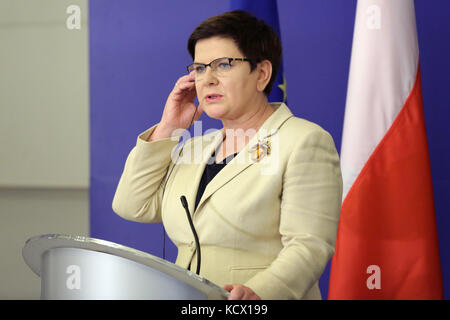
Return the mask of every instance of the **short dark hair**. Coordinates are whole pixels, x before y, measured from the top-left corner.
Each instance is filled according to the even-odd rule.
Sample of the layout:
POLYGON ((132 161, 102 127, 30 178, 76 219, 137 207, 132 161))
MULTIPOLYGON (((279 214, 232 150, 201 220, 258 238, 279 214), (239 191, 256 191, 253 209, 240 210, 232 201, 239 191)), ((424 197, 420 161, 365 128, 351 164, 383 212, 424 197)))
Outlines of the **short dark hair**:
POLYGON ((258 63, 266 59, 270 61, 272 65, 272 76, 264 91, 267 97, 270 93, 281 61, 282 51, 281 41, 275 31, 261 19, 259 19, 245 11, 239 10, 235 10, 211 17, 198 25, 189 38, 188 43, 188 50, 193 60, 195 59, 195 46, 197 41, 217 36, 232 39, 246 58, 250 59, 251 71, 253 71, 258 63))

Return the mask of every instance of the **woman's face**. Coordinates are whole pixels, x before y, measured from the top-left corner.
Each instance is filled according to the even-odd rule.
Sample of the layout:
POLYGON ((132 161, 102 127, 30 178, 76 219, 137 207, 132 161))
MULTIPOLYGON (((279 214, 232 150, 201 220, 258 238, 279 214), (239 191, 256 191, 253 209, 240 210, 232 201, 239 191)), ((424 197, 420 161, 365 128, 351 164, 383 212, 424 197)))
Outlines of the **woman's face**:
MULTIPOLYGON (((258 68, 250 72, 250 63, 246 61, 231 61, 232 67, 225 73, 219 73, 214 71, 208 66, 205 73, 201 77, 197 77, 195 83, 198 99, 200 104, 209 117, 222 120, 237 120, 255 112, 255 108, 259 107, 258 102, 264 94, 262 90, 258 89, 258 68)), ((215 37, 200 40, 196 43, 195 50, 195 62, 200 63, 207 64, 216 59, 224 57, 235 58, 245 58, 232 39, 227 38, 215 37)))

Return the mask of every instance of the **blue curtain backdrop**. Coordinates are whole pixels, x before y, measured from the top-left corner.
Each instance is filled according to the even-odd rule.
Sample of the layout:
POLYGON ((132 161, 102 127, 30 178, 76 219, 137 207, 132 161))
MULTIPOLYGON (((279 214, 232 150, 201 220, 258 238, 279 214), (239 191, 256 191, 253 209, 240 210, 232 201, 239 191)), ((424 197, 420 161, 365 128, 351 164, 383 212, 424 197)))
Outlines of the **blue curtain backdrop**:
MULTIPOLYGON (((179 76, 185 75, 185 66, 192 61, 186 49, 188 36, 196 26, 208 17, 228 11, 233 4, 223 0, 165 1, 130 0, 97 0, 89 2, 91 144, 90 225, 90 236, 123 244, 162 257, 163 231, 161 224, 143 224, 126 221, 113 213, 111 203, 126 157, 136 141, 137 135, 159 121, 167 96, 179 76)), ((284 74, 288 84, 289 106, 295 115, 317 123, 330 132, 339 151, 340 147, 352 41, 356 0, 304 0, 300 1, 278 1, 279 30, 283 44, 284 74)), ((448 247, 450 240, 450 218, 448 211, 450 204, 450 149, 447 139, 450 135, 450 128, 446 120, 450 115, 449 79, 450 75, 450 42, 444 40, 450 37, 450 3, 446 0, 415 0, 419 41, 424 105, 430 153, 445 293, 446 300, 450 298, 450 253, 448 247)), ((209 128, 221 128, 221 123, 204 115, 200 118, 203 131, 209 128)), ((329 268, 319 281, 323 297, 327 297, 329 268)), ((166 258, 174 262, 177 249, 167 240, 166 258)))

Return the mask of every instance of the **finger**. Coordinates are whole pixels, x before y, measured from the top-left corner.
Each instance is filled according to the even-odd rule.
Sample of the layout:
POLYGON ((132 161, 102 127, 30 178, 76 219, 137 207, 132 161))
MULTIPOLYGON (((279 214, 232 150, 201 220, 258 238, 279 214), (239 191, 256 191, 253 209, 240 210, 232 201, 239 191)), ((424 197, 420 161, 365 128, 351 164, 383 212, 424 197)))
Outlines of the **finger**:
POLYGON ((253 293, 249 299, 250 300, 261 300, 261 299, 257 294, 253 293))
POLYGON ((233 285, 225 285, 224 284, 223 289, 229 292, 231 292, 233 288, 233 285))
POLYGON ((195 81, 195 79, 194 72, 191 72, 190 74, 180 77, 176 82, 175 86, 177 86, 183 83, 189 82, 190 83, 194 83, 195 81))
POLYGON ((241 286, 235 286, 232 291, 231 291, 228 299, 231 300, 239 300, 243 299, 243 298, 245 294, 245 289, 241 286))
POLYGON ((177 81, 173 89, 173 91, 181 91, 195 87, 195 82, 193 81, 186 80, 180 79, 182 80, 177 81))
POLYGON ((243 290, 243 294, 241 298, 241 300, 252 300, 253 292, 254 291, 252 291, 248 288, 244 287, 243 290))
POLYGON ((195 84, 191 83, 180 83, 182 84, 178 84, 173 88, 172 93, 176 96, 183 96, 187 93, 191 93, 195 95, 195 92, 193 91, 195 87, 195 84))
POLYGON ((192 82, 196 81, 195 80, 195 71, 190 72, 186 77, 185 75, 185 78, 186 80, 192 82))
POLYGON ((180 90, 184 90, 193 88, 195 87, 195 83, 193 82, 181 82, 177 84, 176 88, 180 90))

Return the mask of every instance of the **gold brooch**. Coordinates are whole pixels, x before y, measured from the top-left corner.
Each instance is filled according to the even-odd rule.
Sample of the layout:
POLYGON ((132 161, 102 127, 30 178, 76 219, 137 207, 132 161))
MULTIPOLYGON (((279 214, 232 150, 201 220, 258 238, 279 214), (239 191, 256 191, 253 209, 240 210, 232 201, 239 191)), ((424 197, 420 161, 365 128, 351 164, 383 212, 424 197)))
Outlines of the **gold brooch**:
POLYGON ((249 152, 251 153, 251 159, 258 162, 265 156, 270 154, 271 150, 270 141, 269 139, 265 139, 262 141, 258 141, 258 143, 250 148, 249 152))

